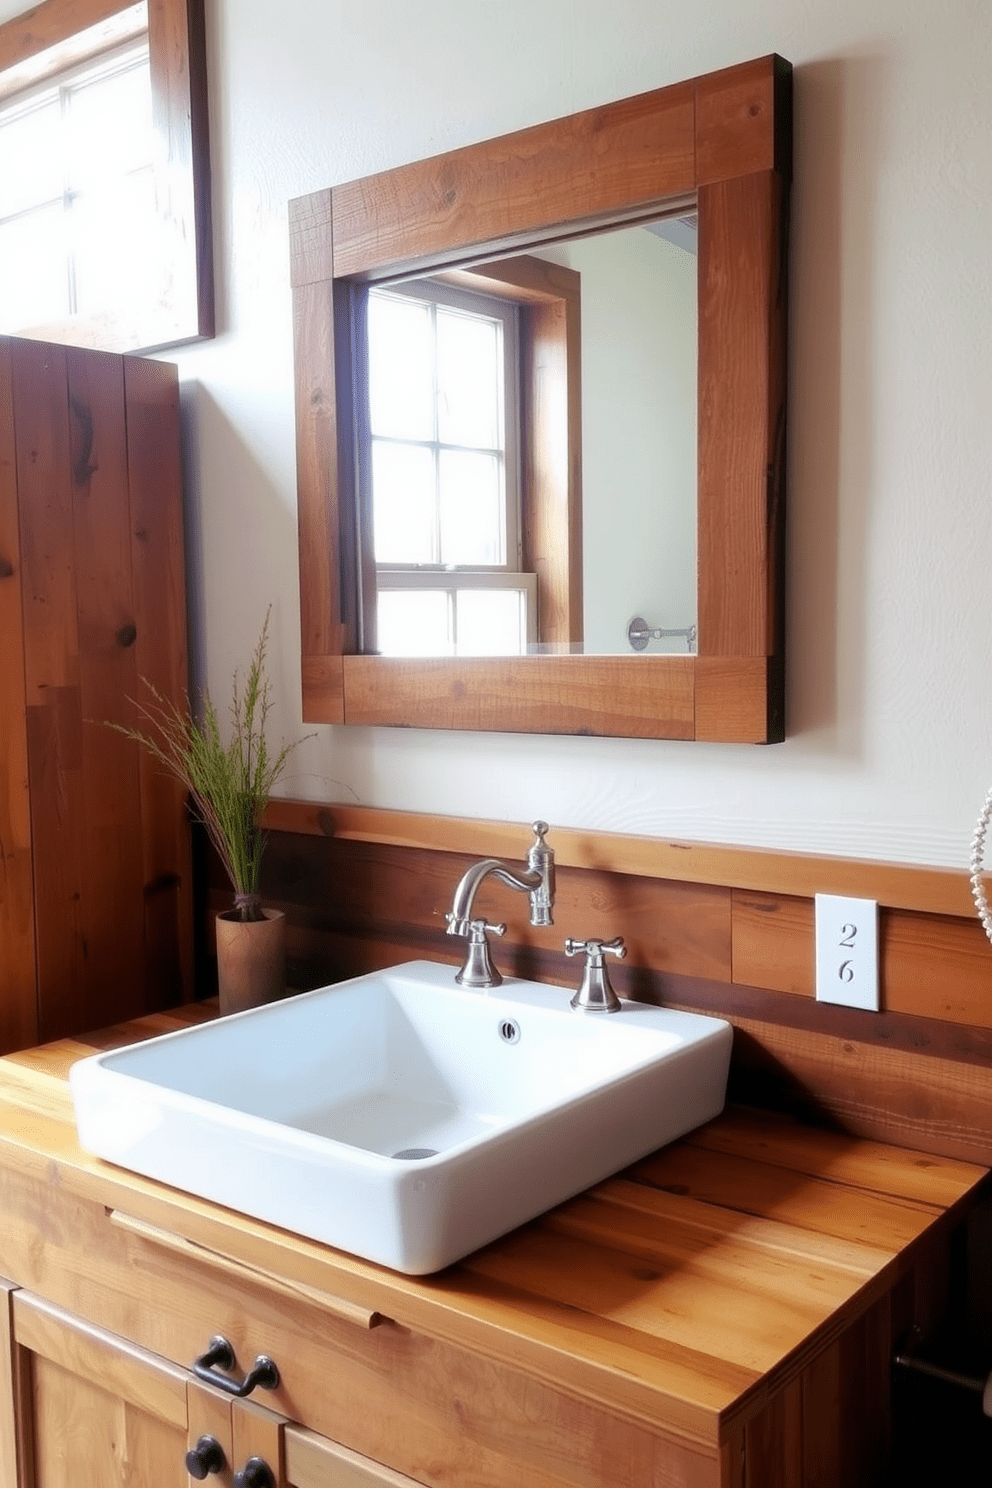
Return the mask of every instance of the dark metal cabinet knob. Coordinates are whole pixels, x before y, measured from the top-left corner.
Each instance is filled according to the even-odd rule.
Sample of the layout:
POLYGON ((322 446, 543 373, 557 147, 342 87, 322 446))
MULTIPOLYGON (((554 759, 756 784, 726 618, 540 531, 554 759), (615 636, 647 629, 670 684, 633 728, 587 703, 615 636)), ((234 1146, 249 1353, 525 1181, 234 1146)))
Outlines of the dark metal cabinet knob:
POLYGON ((262 1457, 254 1456, 247 1460, 243 1468, 233 1476, 233 1488, 277 1488, 275 1477, 272 1470, 262 1457))
POLYGON ((222 1472, 227 1465, 223 1449, 217 1439, 209 1435, 203 1435, 198 1440, 195 1446, 187 1452, 185 1462, 189 1476, 199 1481, 204 1480, 208 1475, 222 1472))

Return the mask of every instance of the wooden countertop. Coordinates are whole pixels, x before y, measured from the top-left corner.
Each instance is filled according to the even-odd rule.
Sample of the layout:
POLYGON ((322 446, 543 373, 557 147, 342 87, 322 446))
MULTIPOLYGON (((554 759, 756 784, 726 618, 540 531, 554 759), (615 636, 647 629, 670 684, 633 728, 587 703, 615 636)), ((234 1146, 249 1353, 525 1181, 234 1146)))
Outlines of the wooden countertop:
POLYGON ((911 1244, 956 1208, 986 1174, 981 1167, 804 1127, 777 1115, 739 1108, 432 1278, 402 1276, 118 1169, 84 1153, 78 1145, 67 1081, 68 1067, 80 1057, 210 1017, 212 1009, 201 1006, 143 1019, 84 1039, 67 1040, 0 1059, 0 1166, 39 1177, 278 1281, 321 1306, 378 1310, 396 1322, 502 1360, 634 1420, 666 1423, 699 1441, 717 1442, 792 1381, 911 1266, 911 1244))

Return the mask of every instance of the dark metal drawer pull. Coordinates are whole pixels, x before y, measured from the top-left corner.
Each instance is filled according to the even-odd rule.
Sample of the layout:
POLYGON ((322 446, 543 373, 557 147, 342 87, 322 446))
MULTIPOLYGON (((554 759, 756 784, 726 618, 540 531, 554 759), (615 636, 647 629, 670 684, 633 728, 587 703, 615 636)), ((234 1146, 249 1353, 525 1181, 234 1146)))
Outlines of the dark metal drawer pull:
POLYGON ((272 1359, 263 1355, 257 1356, 251 1369, 240 1384, 227 1375, 216 1371, 234 1369, 236 1361, 233 1346, 222 1336, 218 1335, 211 1338, 208 1350, 191 1364, 193 1372, 199 1379, 216 1386, 235 1398, 245 1398, 257 1387, 272 1390, 279 1386, 279 1369, 272 1359))

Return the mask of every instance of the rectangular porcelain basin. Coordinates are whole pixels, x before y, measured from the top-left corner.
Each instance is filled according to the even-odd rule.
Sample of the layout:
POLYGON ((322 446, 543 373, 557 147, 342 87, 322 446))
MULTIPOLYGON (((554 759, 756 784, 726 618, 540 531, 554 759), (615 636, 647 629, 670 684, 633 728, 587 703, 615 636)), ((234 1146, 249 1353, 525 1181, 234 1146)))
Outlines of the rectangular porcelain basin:
POLYGON ((97 1157, 411 1275, 436 1271, 717 1115, 724 1104, 732 1031, 725 1021, 628 1002, 619 1014, 573 1012, 568 989, 511 979, 489 994, 458 988, 451 966, 416 961, 75 1063, 69 1074, 80 1140, 97 1157))

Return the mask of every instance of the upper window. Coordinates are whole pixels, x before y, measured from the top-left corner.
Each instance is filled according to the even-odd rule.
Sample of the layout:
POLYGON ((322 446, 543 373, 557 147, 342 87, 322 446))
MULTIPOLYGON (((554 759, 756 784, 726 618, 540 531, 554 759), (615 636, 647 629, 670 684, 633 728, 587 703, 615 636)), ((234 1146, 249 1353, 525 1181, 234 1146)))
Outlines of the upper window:
POLYGON ((202 0, 87 0, 42 0, 41 4, 0 26, 0 332, 122 351, 150 351, 214 333, 202 0), (81 13, 89 23, 79 30, 81 13))
POLYGON ((0 108, 0 156, 6 164, 0 176, 0 325, 30 328, 54 325, 70 315, 95 319, 110 300, 128 317, 140 316, 146 280, 145 265, 155 249, 157 219, 148 42, 145 37, 61 75, 56 82, 40 84, 0 108))
POLYGON ((381 654, 430 655, 513 654, 521 654, 535 634, 535 580, 521 572, 518 429, 519 380, 515 305, 497 298, 463 292, 438 283, 416 283, 384 290, 372 289, 366 298, 368 378, 360 444, 364 483, 371 495, 371 539, 376 574, 375 647, 381 654))

